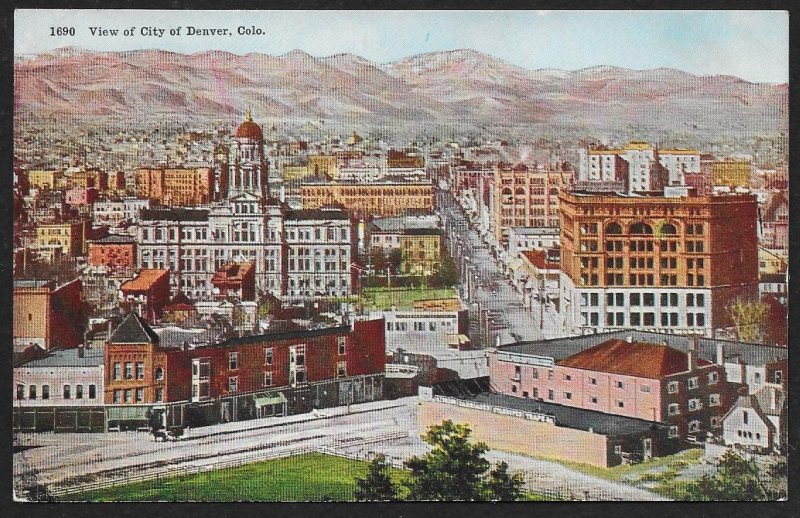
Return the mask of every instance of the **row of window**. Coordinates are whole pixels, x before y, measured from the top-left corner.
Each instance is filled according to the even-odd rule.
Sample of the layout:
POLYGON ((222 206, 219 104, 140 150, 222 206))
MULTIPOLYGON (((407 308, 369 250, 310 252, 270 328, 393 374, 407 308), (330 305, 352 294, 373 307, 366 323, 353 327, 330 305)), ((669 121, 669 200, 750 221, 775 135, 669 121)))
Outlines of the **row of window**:
MULTIPOLYGON (((32 384, 27 386, 28 390, 27 399, 31 400, 35 400, 39 398, 37 385, 32 384)), ((72 385, 68 384, 64 384, 62 388, 62 398, 66 400, 73 399, 72 385)), ((17 384, 16 389, 16 399, 21 400, 26 399, 26 386, 23 384, 17 384)), ((50 400, 50 384, 41 384, 41 400, 50 400)), ((75 384, 74 399, 84 399, 84 384, 75 384)), ((88 387, 87 399, 97 399, 97 390, 95 384, 89 384, 88 387)))
MULTIPOLYGON (((703 407, 703 403, 700 398, 693 398, 688 401, 687 406, 689 412, 700 411, 703 407)), ((709 407, 716 407, 721 405, 720 394, 710 394, 708 398, 708 403, 709 407)), ((673 416, 680 414, 680 403, 672 403, 668 405, 668 415, 673 416)))
MULTIPOLYGON (((133 403, 140 403, 144 402, 144 388, 136 388, 134 389, 117 389, 113 390, 113 403, 117 404, 124 403, 128 404, 133 403)), ((164 402, 164 389, 161 387, 156 387, 154 394, 154 398, 155 402, 164 402)))
MULTIPOLYGON (((641 306, 654 307, 656 300, 656 294, 646 292, 644 293, 629 293, 627 297, 629 303, 625 306, 625 293, 606 293, 606 306, 630 307, 641 306)), ((677 307, 679 304, 679 293, 660 293, 660 307, 677 307)), ((600 293, 580 293, 581 306, 599 307, 600 293)), ((705 307, 705 294, 698 294, 690 293, 685 296, 687 306, 696 307, 705 307)))
MULTIPOLYGON (((123 379, 123 364, 124 366, 124 380, 130 380, 135 379, 140 380, 144 379, 145 375, 144 370, 144 362, 125 362, 124 364, 120 362, 113 362, 113 380, 117 381, 123 379), (135 378, 134 375, 134 365, 135 367, 135 378)), ((154 371, 154 378, 157 380, 164 380, 164 369, 159 365, 154 371)))

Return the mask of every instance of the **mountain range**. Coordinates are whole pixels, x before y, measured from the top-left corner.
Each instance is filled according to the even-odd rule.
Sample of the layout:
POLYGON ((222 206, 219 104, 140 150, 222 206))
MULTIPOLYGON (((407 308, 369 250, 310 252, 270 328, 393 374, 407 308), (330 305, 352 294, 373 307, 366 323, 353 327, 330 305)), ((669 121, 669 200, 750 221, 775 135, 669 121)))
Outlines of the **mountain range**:
POLYGON ((601 131, 637 127, 677 133, 712 131, 758 133, 788 130, 788 84, 753 83, 728 75, 700 76, 669 68, 638 70, 601 66, 571 71, 554 69, 528 70, 471 49, 421 54, 382 65, 349 53, 319 58, 297 50, 278 56, 261 53, 239 55, 217 50, 185 55, 161 50, 100 52, 68 47, 32 56, 18 56, 15 62, 15 104, 17 116, 37 115, 71 118, 106 118, 117 121, 172 118, 176 120, 239 120, 249 105, 257 121, 334 122, 362 127, 390 127, 394 125, 435 125, 472 128, 567 128, 601 131))

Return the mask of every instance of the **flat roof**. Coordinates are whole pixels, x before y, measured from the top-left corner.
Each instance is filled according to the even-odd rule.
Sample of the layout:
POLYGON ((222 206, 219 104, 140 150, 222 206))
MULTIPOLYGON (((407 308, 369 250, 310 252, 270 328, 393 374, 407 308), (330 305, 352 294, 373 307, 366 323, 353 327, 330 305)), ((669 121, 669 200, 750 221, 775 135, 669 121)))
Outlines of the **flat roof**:
POLYGON ((51 351, 49 355, 43 358, 34 360, 21 365, 18 367, 35 368, 77 367, 94 367, 103 365, 104 361, 104 353, 103 349, 84 349, 84 357, 79 357, 77 348, 51 351))
POLYGON ((666 425, 650 421, 561 405, 537 400, 486 392, 476 395, 471 401, 528 412, 548 414, 554 417, 557 426, 588 431, 590 429, 596 433, 611 436, 619 436, 646 433, 652 430, 653 426, 660 427, 666 427, 666 425))

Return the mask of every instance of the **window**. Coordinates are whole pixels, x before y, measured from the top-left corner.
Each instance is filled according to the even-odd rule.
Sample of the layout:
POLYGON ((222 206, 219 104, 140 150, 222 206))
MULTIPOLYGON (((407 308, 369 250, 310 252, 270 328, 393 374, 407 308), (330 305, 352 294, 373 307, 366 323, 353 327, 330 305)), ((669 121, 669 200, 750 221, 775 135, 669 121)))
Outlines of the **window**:
POLYGON ((590 379, 590 384, 595 385, 597 385, 597 379, 593 377, 591 378, 590 379))
POLYGON ((671 426, 669 428, 668 435, 671 439, 672 438, 678 437, 678 427, 676 426, 671 426))
POLYGON ((565 399, 570 400, 572 399, 572 393, 570 392, 565 392, 564 395, 565 399))
POLYGON ((680 413, 679 406, 677 403, 673 403, 668 405, 668 415, 672 416, 677 415, 680 413))
POLYGON ((131 403, 132 401, 132 391, 131 389, 128 389, 124 390, 124 399, 125 403, 131 403))
POLYGON ((532 376, 534 379, 538 379, 539 378, 538 374, 538 370, 537 368, 533 368, 532 371, 532 376))
POLYGON ((597 404, 598 400, 598 398, 596 397, 591 397, 591 403, 596 404, 597 404))
POLYGON ((717 383, 719 379, 719 375, 718 372, 710 372, 708 375, 708 385, 712 385, 717 383))
POLYGON ((130 362, 126 362, 125 365, 125 379, 128 380, 133 379, 133 364, 130 362))
POLYGON ((614 448, 614 454, 619 455, 621 455, 622 451, 622 446, 620 445, 615 445, 614 448))
POLYGON ((516 393, 517 391, 517 387, 516 385, 512 385, 511 389, 512 393, 516 393))
POLYGON ((554 390, 550 389, 549 391, 548 389, 548 398, 549 400, 553 400, 555 399, 554 390))
POLYGON ((33 400, 37 399, 37 389, 36 385, 30 385, 29 388, 29 399, 33 400))
POLYGON ((721 421, 719 417, 717 416, 712 416, 710 419, 710 426, 713 428, 719 428, 720 426, 721 421))
POLYGON ((337 363, 337 378, 342 378, 347 376, 347 362, 345 361, 341 361, 337 363))
POLYGON ((237 370, 238 368, 238 352, 232 352, 230 353, 229 354, 229 369, 232 370, 237 370))
POLYGON ((114 365, 114 375, 113 379, 116 380, 120 380, 121 378, 121 365, 119 362, 115 362, 114 365))
POLYGON ((83 399, 83 385, 79 383, 76 387, 75 393, 76 399, 83 399))
POLYGON ((572 379, 571 375, 567 374, 566 375, 565 373, 564 378, 567 381, 571 381, 572 379))
POLYGON ((743 411, 742 414, 742 418, 743 424, 747 425, 748 423, 748 413, 747 411, 743 411))
POLYGON ((63 388, 63 399, 71 399, 71 386, 69 385, 64 385, 63 388))
POLYGON ((273 363, 273 349, 274 348, 270 347, 265 349, 265 365, 272 365, 273 363))
POLYGON ((774 373, 774 383, 778 384, 782 384, 782 371, 778 370, 777 369, 774 373))
POLYGON ((622 400, 618 400, 617 402, 617 406, 620 408, 624 408, 624 402, 622 400))
POLYGON ((155 369, 155 379, 158 380, 163 380, 164 378, 164 369, 160 366, 155 369))
POLYGON ((345 353, 346 339, 344 336, 340 336, 339 338, 338 336, 338 354, 340 355, 344 355, 345 353))
POLYGON ((538 388, 534 387, 533 390, 532 395, 533 393, 533 398, 538 398, 538 388))
POLYGON ((88 389, 88 398, 91 399, 96 399, 97 395, 96 386, 95 384, 89 384, 88 389))
POLYGON ((650 386, 646 385, 642 385, 640 389, 641 389, 641 392, 646 393, 650 393, 651 391, 651 390, 650 386))
POLYGON ((120 403, 121 401, 121 395, 122 391, 118 389, 113 391, 113 402, 116 403, 120 403))
POLYGON ((164 400, 164 389, 160 387, 155 389, 155 401, 158 402, 163 402, 164 400))
POLYGON ((525 398, 529 398, 529 392, 527 391, 523 391, 522 393, 522 397, 525 398))
POLYGON ((144 363, 142 362, 137 362, 136 365, 136 375, 137 379, 144 379, 144 363))
POLYGON ((624 388, 624 385, 622 381, 618 380, 615 385, 616 387, 620 389, 624 388))
POLYGON ((709 406, 720 406, 720 395, 718 394, 711 394, 709 397, 709 406))
POLYGON ((272 377, 272 372, 267 370, 264 374, 264 386, 271 386, 273 382, 272 377))
POLYGON ((228 390, 230 392, 234 392, 238 391, 238 377, 236 376, 232 376, 234 377, 229 377, 228 390))
POLYGON ((517 381, 521 379, 521 366, 517 365, 514 366, 515 370, 513 380, 517 380, 517 381))
POLYGON ((50 388, 48 384, 44 384, 43 386, 42 384, 42 399, 45 400, 49 400, 50 396, 50 388))
POLYGON ((640 300, 640 294, 638 293, 631 293, 630 296, 630 305, 633 306, 637 306, 641 305, 640 300))
POLYGON ((643 305, 646 306, 654 306, 655 304, 655 297, 653 293, 644 293, 643 296, 643 305))
POLYGON ((688 427, 688 431, 691 433, 698 432, 700 429, 700 422, 698 421, 691 421, 688 427))
POLYGON ((689 411, 695 411, 700 409, 702 405, 701 404, 699 399, 695 398, 691 399, 690 399, 688 403, 688 407, 689 411))
POLYGON ((136 388, 135 391, 135 401, 138 402, 143 402, 144 398, 144 389, 142 388, 136 388))
POLYGON ((692 377, 687 380, 687 383, 688 389, 695 389, 699 387, 699 378, 697 377, 692 377))

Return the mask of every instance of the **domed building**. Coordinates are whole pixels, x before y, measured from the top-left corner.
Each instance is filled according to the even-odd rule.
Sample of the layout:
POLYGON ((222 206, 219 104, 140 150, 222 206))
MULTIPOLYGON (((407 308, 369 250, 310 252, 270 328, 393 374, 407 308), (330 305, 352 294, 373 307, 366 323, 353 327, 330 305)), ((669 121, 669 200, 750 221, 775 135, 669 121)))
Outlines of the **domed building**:
POLYGON ((268 186, 268 164, 264 151, 264 140, 261 126, 253 121, 251 110, 248 108, 245 119, 240 125, 233 136, 234 142, 230 149, 228 188, 228 198, 234 197, 246 193, 260 197, 262 201, 269 197, 268 186))

